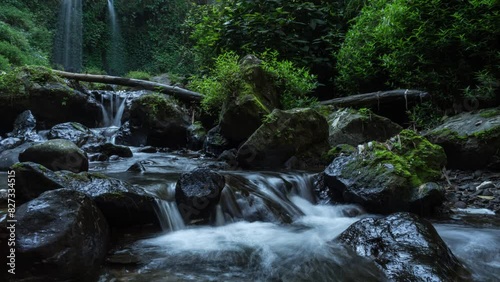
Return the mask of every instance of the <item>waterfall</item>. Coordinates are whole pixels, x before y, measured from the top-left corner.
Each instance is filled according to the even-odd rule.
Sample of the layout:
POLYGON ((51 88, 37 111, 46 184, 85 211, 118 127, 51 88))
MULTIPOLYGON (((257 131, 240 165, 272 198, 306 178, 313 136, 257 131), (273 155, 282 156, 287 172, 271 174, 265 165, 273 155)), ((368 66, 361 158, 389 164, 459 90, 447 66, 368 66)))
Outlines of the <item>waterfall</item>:
POLYGON ((53 59, 55 64, 58 65, 67 71, 80 72, 82 68, 82 0, 64 0, 62 3, 59 15, 59 19, 55 38, 53 59))
POLYGON ((159 195, 164 199, 156 199, 157 204, 156 211, 162 230, 168 231, 174 231, 184 229, 185 225, 181 215, 174 200, 175 196, 175 190, 176 182, 169 184, 165 190, 161 191, 160 190, 160 194, 163 192, 165 195, 159 195))
POLYGON ((108 74, 119 74, 123 73, 124 69, 123 59, 122 52, 122 39, 120 29, 118 23, 115 9, 113 0, 107 0, 108 11, 110 31, 110 45, 107 51, 107 70, 108 74))

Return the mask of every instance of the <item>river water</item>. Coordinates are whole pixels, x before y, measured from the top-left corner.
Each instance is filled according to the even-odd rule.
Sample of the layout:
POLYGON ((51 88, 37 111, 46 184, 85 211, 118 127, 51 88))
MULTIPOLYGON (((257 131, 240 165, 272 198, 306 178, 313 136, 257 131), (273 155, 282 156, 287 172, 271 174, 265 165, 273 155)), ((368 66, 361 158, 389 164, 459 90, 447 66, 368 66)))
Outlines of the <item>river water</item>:
MULTIPOLYGON (((164 231, 159 233, 146 231, 125 233, 118 238, 99 281, 214 281, 383 281, 381 274, 371 262, 356 256, 332 241, 351 224, 364 217, 376 215, 364 214, 360 208, 352 205, 328 205, 317 203, 311 189, 312 173, 300 171, 291 172, 247 171, 220 171, 226 178, 226 185, 212 226, 184 226, 173 198, 176 181, 180 174, 202 166, 218 166, 217 162, 203 158, 196 154, 181 155, 161 153, 149 154, 137 152, 135 147, 133 159, 91 163, 91 170, 102 172, 138 185, 160 196, 163 200, 158 202, 160 209, 159 213, 164 231), (141 173, 125 172, 135 161, 141 161, 147 170, 141 173)), ((497 281, 500 276, 500 224, 497 216, 487 215, 457 215, 457 218, 433 222, 438 232, 456 256, 470 268, 476 281, 497 281)))

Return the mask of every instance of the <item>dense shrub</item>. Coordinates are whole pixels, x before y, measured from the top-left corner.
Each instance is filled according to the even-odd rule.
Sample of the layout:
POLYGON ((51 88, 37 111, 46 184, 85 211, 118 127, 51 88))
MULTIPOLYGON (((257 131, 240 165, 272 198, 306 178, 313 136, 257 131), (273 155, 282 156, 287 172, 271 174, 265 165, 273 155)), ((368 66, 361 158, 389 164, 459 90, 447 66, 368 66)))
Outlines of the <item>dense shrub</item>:
POLYGON ((447 107, 464 97, 464 93, 482 99, 492 98, 500 76, 500 41, 500 10, 498 1, 484 0, 454 1, 435 0, 429 1, 399 0, 376 0, 368 2, 348 32, 344 43, 338 54, 338 69, 337 86, 346 95, 392 88, 415 88, 427 90, 432 94, 435 102, 442 107, 447 107))
POLYGON ((192 10, 186 24, 195 43, 196 50, 201 53, 204 63, 210 66, 211 60, 224 50, 232 50, 241 55, 248 53, 261 53, 268 49, 277 50, 281 59, 292 61, 295 65, 308 68, 312 73, 317 74, 321 83, 327 83, 334 73, 335 60, 332 54, 337 50, 341 43, 350 18, 356 15, 365 0, 347 1, 333 1, 319 0, 306 2, 302 1, 288 1, 276 0, 272 1, 258 0, 254 1, 238 0, 222 0, 210 5, 201 5, 192 10))
MULTIPOLYGON (((215 63, 209 74, 203 77, 193 77, 188 87, 205 95, 201 103, 204 110, 213 114, 217 113, 228 99, 255 93, 256 89, 247 79, 239 64, 240 57, 234 52, 226 52, 216 58, 215 63)), ((317 85, 315 76, 310 74, 306 69, 297 67, 289 61, 281 61, 277 59, 279 53, 275 52, 265 52, 259 56, 263 58, 262 67, 266 74, 270 79, 273 85, 280 95, 280 101, 283 108, 288 109, 296 107, 305 107, 310 106, 315 103, 315 99, 308 96, 317 85)))

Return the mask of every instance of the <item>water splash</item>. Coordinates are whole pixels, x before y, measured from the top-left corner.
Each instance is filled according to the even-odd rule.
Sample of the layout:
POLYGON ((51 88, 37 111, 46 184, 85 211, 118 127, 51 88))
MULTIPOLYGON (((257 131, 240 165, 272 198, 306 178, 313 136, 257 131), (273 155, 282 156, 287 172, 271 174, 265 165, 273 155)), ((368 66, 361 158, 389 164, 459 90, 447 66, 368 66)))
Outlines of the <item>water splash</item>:
POLYGON ((67 71, 80 72, 82 68, 82 0, 64 0, 62 3, 59 15, 59 19, 55 39, 54 46, 53 59, 55 64, 58 65, 67 71))

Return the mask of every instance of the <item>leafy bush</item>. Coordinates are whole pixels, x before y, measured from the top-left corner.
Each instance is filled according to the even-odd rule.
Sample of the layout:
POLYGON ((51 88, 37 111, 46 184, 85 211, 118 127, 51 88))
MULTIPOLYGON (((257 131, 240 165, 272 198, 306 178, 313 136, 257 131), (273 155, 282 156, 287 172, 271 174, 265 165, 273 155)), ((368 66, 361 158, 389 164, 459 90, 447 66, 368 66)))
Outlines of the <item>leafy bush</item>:
POLYGON ((186 21, 186 25, 191 36, 195 43, 195 48, 200 52, 204 64, 210 65, 213 58, 224 50, 231 50, 237 52, 241 55, 251 53, 258 54, 268 49, 277 50, 280 55, 280 59, 286 59, 298 66, 310 69, 322 83, 327 83, 334 73, 335 59, 332 55, 339 47, 342 41, 350 19, 356 15, 365 0, 345 1, 333 1, 319 0, 306 2, 302 1, 290 1, 276 0, 272 1, 258 0, 254 1, 238 0, 221 0, 211 4, 198 6, 191 11, 186 21))
POLYGON ((0 44, 1 68, 6 69, 9 65, 18 66, 28 64, 48 65, 48 48, 46 42, 46 38, 50 38, 50 32, 43 27, 37 25, 32 19, 32 15, 30 11, 23 7, 22 3, 10 3, 8 1, 0 4, 0 44))
MULTIPOLYGON (((204 110, 212 114, 217 113, 228 99, 234 99, 243 95, 252 94, 256 92, 254 85, 247 81, 243 72, 240 67, 239 62, 240 57, 234 52, 225 52, 216 59, 214 68, 210 70, 210 74, 203 77, 193 77, 189 85, 190 88, 205 95, 201 103, 204 110)), ((296 107, 308 107, 315 103, 315 99, 307 96, 317 85, 315 76, 311 75, 305 68, 297 68, 289 61, 278 61, 278 52, 266 52, 260 55, 263 59, 262 68, 271 80, 275 88, 281 95, 280 100, 283 108, 288 109, 296 107)))
POLYGON ((499 1, 482 0, 456 1, 433 0, 429 1, 397 0, 375 0, 369 2, 362 10, 351 29, 347 33, 345 41, 338 54, 338 76, 336 80, 338 88, 346 95, 392 88, 416 88, 426 90, 433 94, 435 101, 443 108, 464 97, 463 92, 467 87, 491 93, 491 89, 485 89, 480 77, 495 77, 496 84, 500 75, 500 54, 499 50, 500 24, 499 1))

